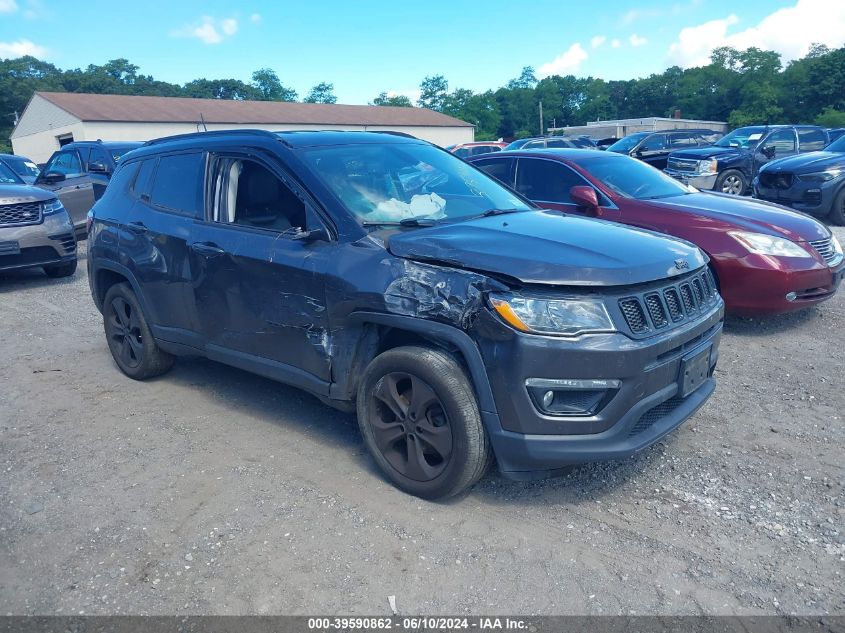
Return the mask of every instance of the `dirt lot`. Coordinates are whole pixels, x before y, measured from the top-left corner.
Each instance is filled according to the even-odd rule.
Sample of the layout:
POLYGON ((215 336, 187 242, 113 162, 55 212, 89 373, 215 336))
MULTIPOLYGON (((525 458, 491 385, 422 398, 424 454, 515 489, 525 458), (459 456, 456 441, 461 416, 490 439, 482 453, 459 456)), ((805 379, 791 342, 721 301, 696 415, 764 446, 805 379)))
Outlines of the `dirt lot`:
POLYGON ((262 614, 389 613, 388 595, 395 595, 399 613, 640 614, 843 614, 843 495, 845 291, 817 310, 763 321, 730 319, 725 328, 715 397, 691 420, 653 448, 626 462, 581 467, 566 477, 534 483, 512 483, 492 473, 468 495, 440 505, 401 494, 384 481, 365 452, 353 417, 333 411, 302 392, 207 361, 180 361, 169 375, 146 383, 133 382, 118 372, 109 355, 82 266, 72 279, 54 282, 35 271, 0 279, 0 613, 25 614, 262 614))

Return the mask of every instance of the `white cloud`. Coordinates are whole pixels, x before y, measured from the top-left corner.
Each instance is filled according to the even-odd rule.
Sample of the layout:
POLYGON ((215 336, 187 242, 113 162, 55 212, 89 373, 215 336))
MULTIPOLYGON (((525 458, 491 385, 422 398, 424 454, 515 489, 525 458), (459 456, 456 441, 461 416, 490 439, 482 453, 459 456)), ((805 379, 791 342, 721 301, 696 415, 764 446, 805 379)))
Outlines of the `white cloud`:
POLYGON ((29 55, 42 59, 49 55, 48 49, 40 45, 34 43, 26 39, 21 39, 13 42, 0 42, 0 58, 16 58, 29 55))
POLYGON ((611 41, 611 45, 613 48, 617 48, 617 49, 621 47, 621 43, 619 39, 614 39, 611 41))
POLYGON ((728 34, 728 29, 741 21, 735 14, 681 30, 676 41, 669 48, 669 64, 685 67, 699 66, 709 63, 710 52, 716 47, 729 46, 742 50, 752 46, 780 53, 784 62, 803 57, 808 51, 812 43, 822 43, 834 48, 841 47, 845 41, 842 26, 845 22, 845 3, 826 0, 797 0, 795 5, 777 10, 766 17, 757 24, 735 33, 728 34))
POLYGON ((18 6, 15 0, 0 0, 0 13, 12 13, 18 10, 18 6))
POLYGON ((592 48, 597 48, 601 46, 605 43, 607 38, 603 35, 597 35, 590 39, 590 44, 592 48))
POLYGON ((588 58, 588 54, 583 48, 580 43, 575 42, 570 48, 550 62, 540 66, 537 71, 537 77, 542 78, 554 75, 560 75, 571 74, 576 71, 584 61, 588 58))
POLYGON ((258 13, 253 13, 250 17, 251 22, 256 23, 260 23, 262 19, 262 16, 258 13))
POLYGON ((643 46, 647 44, 649 40, 647 38, 638 36, 636 33, 632 33, 629 39, 631 46, 636 47, 643 46))
POLYGON ((226 38, 235 34, 238 30, 238 22, 235 18, 218 19, 208 16, 204 16, 197 22, 186 25, 170 34, 175 37, 185 37, 198 39, 206 44, 218 44, 226 38))

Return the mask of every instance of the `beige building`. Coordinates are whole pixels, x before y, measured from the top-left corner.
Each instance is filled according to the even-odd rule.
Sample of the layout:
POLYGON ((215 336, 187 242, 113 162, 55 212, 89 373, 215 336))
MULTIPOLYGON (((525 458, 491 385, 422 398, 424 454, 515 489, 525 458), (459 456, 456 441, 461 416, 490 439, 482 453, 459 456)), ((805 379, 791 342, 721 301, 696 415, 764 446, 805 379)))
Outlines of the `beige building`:
POLYGON ((230 100, 68 93, 36 92, 26 107, 11 136, 14 153, 28 157, 37 163, 43 163, 61 146, 73 141, 91 140, 116 141, 142 141, 178 134, 209 130, 259 128, 273 131, 326 129, 368 131, 394 131, 403 132, 442 146, 474 141, 474 125, 428 109, 378 106, 230 100))
POLYGON ((609 137, 622 138, 630 134, 647 131, 652 132, 665 131, 679 129, 709 129, 726 134, 729 128, 727 122, 673 118, 647 117, 648 118, 612 120, 589 122, 584 126, 554 127, 548 128, 548 132, 569 135, 584 135, 597 139, 609 137))

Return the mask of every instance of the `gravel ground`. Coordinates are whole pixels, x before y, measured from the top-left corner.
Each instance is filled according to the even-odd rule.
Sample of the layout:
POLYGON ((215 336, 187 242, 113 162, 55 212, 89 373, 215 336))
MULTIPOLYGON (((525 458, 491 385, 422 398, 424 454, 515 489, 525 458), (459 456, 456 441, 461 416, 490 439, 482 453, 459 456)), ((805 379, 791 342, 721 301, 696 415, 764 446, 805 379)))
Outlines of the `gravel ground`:
POLYGON ((0 279, 0 614, 389 614, 388 595, 395 596, 399 614, 843 614, 843 534, 843 363, 845 293, 804 313, 762 320, 728 319, 722 343, 716 394, 694 418, 652 448, 627 461, 581 467, 565 477, 533 483, 510 483, 493 472, 465 496, 435 505, 406 495, 385 483, 366 454, 353 417, 336 412, 297 390, 207 361, 179 361, 169 375, 141 384, 125 378, 111 361, 82 266, 72 279, 55 281, 33 271, 0 279))

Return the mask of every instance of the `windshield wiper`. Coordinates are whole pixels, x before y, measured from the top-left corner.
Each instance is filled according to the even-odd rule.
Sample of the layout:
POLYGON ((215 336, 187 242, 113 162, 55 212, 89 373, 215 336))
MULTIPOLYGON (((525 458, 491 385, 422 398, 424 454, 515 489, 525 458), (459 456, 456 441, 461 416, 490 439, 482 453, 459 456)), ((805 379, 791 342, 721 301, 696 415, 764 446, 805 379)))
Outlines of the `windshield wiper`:
POLYGON ((486 211, 479 215, 473 217, 488 217, 505 214, 516 213, 522 211, 522 209, 513 208, 503 209, 494 208, 486 211))
POLYGON ((399 226, 422 227, 435 226, 439 221, 431 218, 404 218, 398 221, 364 221, 362 226, 399 226))

